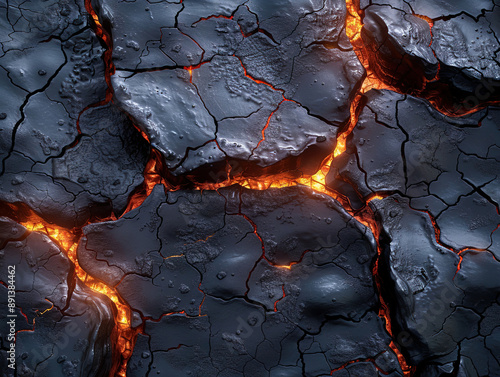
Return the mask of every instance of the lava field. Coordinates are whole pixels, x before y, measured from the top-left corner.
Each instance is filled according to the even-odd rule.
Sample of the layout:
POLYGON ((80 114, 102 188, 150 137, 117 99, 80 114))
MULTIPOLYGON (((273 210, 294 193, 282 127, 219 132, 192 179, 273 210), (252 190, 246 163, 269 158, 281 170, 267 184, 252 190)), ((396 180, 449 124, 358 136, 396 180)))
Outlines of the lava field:
POLYGON ((500 377, 500 0, 0 0, 0 369, 2 377, 500 377))

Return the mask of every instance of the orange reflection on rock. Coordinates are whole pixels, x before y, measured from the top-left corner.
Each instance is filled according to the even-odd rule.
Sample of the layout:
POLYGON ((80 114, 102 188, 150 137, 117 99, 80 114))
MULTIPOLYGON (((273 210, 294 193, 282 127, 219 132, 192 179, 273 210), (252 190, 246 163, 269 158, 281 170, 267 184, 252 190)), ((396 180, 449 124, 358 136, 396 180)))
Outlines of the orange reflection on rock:
POLYGON ((81 234, 81 230, 71 230, 52 224, 46 222, 33 212, 27 220, 19 223, 32 232, 37 232, 45 234, 57 244, 67 256, 74 266, 76 275, 84 284, 93 291, 107 296, 114 304, 116 309, 114 336, 117 342, 113 344, 115 351, 119 353, 122 358, 115 358, 121 364, 112 366, 112 375, 116 375, 121 377, 125 377, 127 361, 130 358, 136 331, 131 328, 131 310, 129 306, 125 304, 118 294, 115 288, 108 286, 99 280, 95 279, 84 271, 79 264, 77 257, 77 249, 81 234))

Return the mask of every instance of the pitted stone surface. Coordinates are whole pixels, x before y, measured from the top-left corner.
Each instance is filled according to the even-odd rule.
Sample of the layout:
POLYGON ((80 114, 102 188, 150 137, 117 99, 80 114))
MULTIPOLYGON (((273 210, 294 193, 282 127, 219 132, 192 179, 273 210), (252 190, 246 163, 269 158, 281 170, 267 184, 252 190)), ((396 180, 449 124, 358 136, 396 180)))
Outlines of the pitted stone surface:
MULTIPOLYGON (((373 236, 366 228, 347 215, 332 199, 297 188, 260 192, 230 188, 215 192, 177 192, 165 194, 161 186, 157 186, 141 207, 132 211, 118 221, 87 226, 78 251, 79 260, 83 268, 96 274, 108 284, 114 285, 133 310, 140 313, 145 324, 145 337, 141 337, 130 363, 129 371, 132 376, 144 375, 146 369, 174 370, 183 375, 207 373, 206 368, 214 373, 233 373, 237 375, 273 375, 275 371, 288 367, 308 375, 327 374, 354 359, 371 360, 386 352, 386 365, 375 364, 385 372, 398 371, 397 362, 389 346, 390 340, 377 313, 378 300, 370 273, 371 264, 376 253, 373 236)), ((366 376, 379 375, 376 368, 371 368, 366 376)))
POLYGON ((409 2, 386 0, 376 0, 370 4, 362 3, 364 25, 362 31, 363 40, 367 47, 370 65, 384 82, 407 93, 413 94, 417 93, 431 99, 450 114, 462 114, 479 107, 486 101, 493 103, 500 99, 500 62, 498 58, 498 51, 500 44, 498 37, 498 19, 499 5, 487 0, 471 2, 446 0, 435 2, 420 0, 409 2), (439 93, 446 93, 446 98, 439 97, 439 93))
POLYGON ((408 197, 412 208, 432 214, 440 230, 441 242, 458 250, 469 247, 483 249, 491 245, 491 235, 500 222, 498 211, 499 200, 495 177, 500 165, 496 154, 496 142, 500 136, 498 126, 500 111, 494 106, 466 117, 454 118, 443 116, 423 100, 386 91, 372 91, 367 93, 368 101, 360 115, 358 123, 349 139, 347 152, 340 163, 331 170, 327 179, 333 187, 337 187, 350 198, 353 205, 358 205, 375 193, 387 193, 398 192, 408 197), (338 182, 349 182, 350 186, 340 188, 338 182))
MULTIPOLYGON (((0 2, 0 289, 0 313, 7 313, 8 265, 16 266, 17 376, 80 376, 105 377, 126 371, 127 376, 325 377, 330 376, 500 377, 499 192, 500 124, 499 1, 362 0, 347 4, 341 0, 172 0, 166 1, 72 0, 22 1, 0 2), (343 153, 336 136, 353 126, 343 153), (281 187, 307 183, 324 195, 304 187, 266 188, 269 183, 281 187), (97 280, 110 297, 93 292, 97 280), (40 232, 28 232, 21 224, 33 226, 40 232), (393 90, 368 90, 373 86, 393 90)), ((13 377, 6 366, 9 327, 1 314, 0 370, 2 377, 13 377)))
POLYGON ((105 99, 106 90, 104 52, 99 40, 87 23, 88 16, 82 3, 47 1, 44 5, 12 3, 2 9, 2 26, 14 21, 15 26, 9 35, 9 39, 2 42, 3 50, 0 55, 2 103, 0 107, 0 158, 2 162, 0 180, 0 200, 21 206, 26 205, 44 219, 70 229, 84 224, 91 218, 108 216, 113 212, 119 214, 126 208, 129 195, 142 181, 149 148, 127 118, 113 106, 93 110, 105 99), (104 145, 97 148, 88 148, 93 142, 104 145))
POLYGON ((499 324, 496 316, 498 293, 500 264, 491 251, 464 250, 460 255, 436 243, 433 226, 427 215, 410 209, 408 200, 394 195, 381 201, 375 200, 372 204, 380 214, 387 240, 384 246, 382 264, 393 284, 389 289, 391 293, 392 307, 396 309, 393 315, 393 329, 399 342, 409 354, 409 359, 412 363, 421 365, 423 375, 440 376, 447 371, 457 371, 459 375, 493 376, 500 374, 500 364, 495 352, 495 333, 491 330, 499 324), (413 228, 411 234, 405 231, 409 227, 413 228))
MULTIPOLYGON (((327 0, 281 1, 277 2, 251 1, 243 3, 235 1, 195 3, 191 2, 145 4, 104 0, 93 2, 102 22, 113 38, 113 59, 117 72, 112 79, 117 104, 131 116, 165 158, 167 167, 177 176, 214 164, 223 167, 226 160, 235 160, 261 168, 271 168, 282 161, 294 158, 311 149, 316 151, 307 158, 320 162, 335 145, 337 130, 348 122, 350 107, 365 71, 350 46, 339 48, 337 44, 344 46, 346 7, 342 1, 327 0), (215 146, 195 156, 193 152, 215 142, 215 146), (145 28, 132 28, 135 21, 147 24, 145 28)), ((299 163, 296 170, 303 171, 309 169, 299 163)))

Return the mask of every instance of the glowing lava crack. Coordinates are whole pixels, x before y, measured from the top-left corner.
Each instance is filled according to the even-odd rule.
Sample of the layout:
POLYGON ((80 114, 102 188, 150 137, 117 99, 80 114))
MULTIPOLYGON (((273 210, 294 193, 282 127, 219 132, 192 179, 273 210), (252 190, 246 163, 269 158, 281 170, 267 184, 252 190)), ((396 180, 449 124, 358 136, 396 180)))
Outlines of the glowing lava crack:
POLYGON ((1 24, 10 36, 0 41, 0 92, 5 100, 0 109, 0 271, 1 308, 11 308, 16 325, 0 324, 2 377, 20 376, 145 377, 154 374, 166 376, 296 377, 331 376, 395 377, 500 376, 500 231, 500 188, 496 172, 500 171, 500 60, 500 7, 496 1, 380 1, 338 0, 274 2, 256 0, 143 2, 111 0, 53 1, 0 5, 1 24), (7 352, 16 347, 15 372, 6 367, 7 352), (5 267, 16 266, 15 288, 5 267), (15 291, 15 306, 6 292, 15 291))

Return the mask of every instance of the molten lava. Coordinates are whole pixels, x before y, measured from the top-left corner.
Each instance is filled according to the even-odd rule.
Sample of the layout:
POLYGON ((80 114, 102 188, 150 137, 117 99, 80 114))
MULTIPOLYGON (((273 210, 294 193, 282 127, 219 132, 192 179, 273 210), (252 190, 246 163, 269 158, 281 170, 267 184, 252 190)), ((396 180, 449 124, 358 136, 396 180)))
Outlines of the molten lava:
POLYGON ((100 22, 97 14, 93 8, 91 4, 91 0, 85 0, 85 7, 86 11, 90 14, 93 22, 93 28, 97 36, 102 42, 105 49, 104 55, 105 73, 105 78, 107 85, 106 97, 102 104, 102 105, 107 103, 111 101, 113 96, 113 91, 111 83, 111 77, 115 72, 115 68, 112 59, 112 39, 108 32, 104 29, 100 22))
POLYGON ((77 277, 88 287, 93 291, 97 292, 106 296, 112 301, 117 310, 114 332, 118 343, 114 345, 115 349, 122 357, 120 361, 120 365, 114 365, 112 369, 117 376, 124 377, 126 374, 126 363, 131 354, 133 347, 133 342, 137 332, 131 328, 131 312, 130 308, 119 295, 114 287, 108 286, 101 281, 94 278, 83 270, 80 266, 77 257, 76 252, 81 236, 81 230, 79 229, 72 231, 46 222, 33 212, 27 220, 19 222, 29 231, 43 233, 52 239, 65 253, 74 266, 77 277))
MULTIPOLYGON (((361 34, 362 22, 356 7, 353 2, 348 2, 348 14, 346 28, 346 32, 354 47, 356 54, 367 70, 367 74, 360 88, 351 105, 350 117, 349 122, 344 131, 337 137, 337 145, 330 155, 325 158, 317 172, 309 176, 303 176, 296 178, 290 178, 286 172, 269 176, 257 177, 247 177, 242 173, 231 176, 231 166, 227 167, 227 177, 225 181, 216 183, 192 182, 195 189, 206 190, 215 190, 236 184, 248 189, 259 190, 297 186, 306 186, 317 192, 327 195, 338 201, 347 211, 361 223, 370 229, 376 238, 378 245, 379 230, 372 209, 367 206, 359 211, 353 211, 347 198, 328 188, 326 184, 326 177, 335 158, 345 152, 347 139, 357 123, 362 106, 363 94, 371 89, 395 89, 382 82, 369 68, 365 50, 362 45, 361 34)), ((169 185, 167 181, 163 178, 166 171, 161 161, 161 155, 153 150, 151 158, 146 169, 145 176, 144 190, 131 198, 128 210, 135 208, 148 196, 155 184, 162 183, 167 191, 177 190, 178 186, 169 185)), ((381 295, 381 280, 378 268, 378 260, 380 256, 380 247, 373 268, 374 280, 379 293, 380 301, 379 316, 384 320, 388 334, 392 337, 391 323, 388 307, 381 295)), ((303 256, 299 260, 288 265, 275 265, 266 258, 263 242, 258 233, 255 225, 247 216, 243 215, 253 227, 255 233, 262 243, 263 253, 250 273, 250 276, 260 260, 264 259, 271 265, 288 270, 301 261, 303 256)), ((414 372, 414 368, 408 366, 404 357, 392 341, 390 347, 396 354, 405 376, 411 376, 414 372)), ((269 84, 255 79, 248 75, 242 63, 245 75, 257 83, 267 85, 274 90, 277 90, 269 84)), ((277 303, 286 296, 283 287, 283 296, 275 302, 273 309, 277 310, 277 303)), ((264 133, 271 117, 263 128, 261 141, 265 139, 264 133)), ((192 70, 199 67, 186 67, 192 78, 192 70)), ((383 198, 380 196, 373 196, 369 201, 383 198)), ((351 361, 347 365, 357 361, 351 361)))
MULTIPOLYGON (((347 198, 328 188, 326 184, 326 177, 336 158, 346 151, 346 140, 356 125, 363 103, 363 94, 372 89, 387 89, 399 91, 388 84, 370 67, 369 51, 363 44, 361 34, 363 23, 358 0, 347 0, 346 33, 351 42, 355 52, 366 71, 366 75, 351 105, 349 122, 338 136, 335 149, 326 157, 317 171, 311 175, 291 178, 287 172, 259 177, 249 177, 241 173, 232 173, 230 164, 226 166, 227 177, 226 181, 211 183, 191 181, 191 187, 201 190, 214 190, 236 184, 248 189, 261 190, 294 186, 306 186, 317 192, 327 195, 338 201, 351 215, 371 230, 377 241, 377 257, 374 262, 372 271, 380 299, 379 315, 385 322, 387 332, 392 337, 391 323, 389 309, 381 294, 382 281, 379 271, 379 260, 381 251, 378 242, 380 234, 379 225, 376 221, 373 211, 368 205, 356 212, 352 209, 347 198)), ((29 230, 43 232, 56 241, 66 252, 70 260, 74 263, 78 278, 93 290, 108 296, 117 307, 116 329, 120 340, 114 350, 122 355, 120 365, 114 368, 114 375, 125 376, 127 362, 131 355, 137 330, 131 329, 131 310, 123 301, 113 287, 107 286, 84 272, 79 265, 76 255, 76 247, 82 231, 74 232, 44 223, 40 218, 33 218, 23 223, 29 230)), ((180 188, 175 179, 171 179, 159 152, 153 148, 144 173, 144 182, 130 197, 126 213, 140 206, 157 184, 162 184, 166 191, 174 191, 180 188)), ((111 60, 112 40, 100 23, 96 13, 91 7, 90 0, 85 0, 87 10, 93 19, 96 33, 101 39, 106 47, 105 57, 106 71, 106 81, 109 87, 106 97, 107 102, 111 101, 113 93, 110 78, 114 73, 114 67, 111 60)), ((405 376, 411 376, 415 369, 409 366, 393 341, 390 346, 396 354, 405 376)), ((255 235, 261 240, 263 252, 252 271, 260 260, 265 259, 269 264, 274 265, 266 259, 264 245, 253 222, 242 214, 253 227, 255 235)), ((244 65, 240 60, 245 75, 258 84, 263 84, 284 94, 283 90, 277 89, 268 83, 249 76, 244 65)), ((265 132, 273 114, 272 112, 262 130, 262 138, 254 149, 255 150, 265 138, 265 132)), ((288 265, 274 266, 289 271, 293 265, 301 262, 303 254, 299 261, 293 262, 288 265)), ((353 363, 373 360, 354 360, 330 372, 332 373, 353 363)), ((232 17, 214 15, 196 22, 215 18, 233 19, 232 17)), ((186 68, 192 81, 192 72, 203 64, 186 68)), ((374 195, 367 200, 366 205, 372 200, 383 199, 382 195, 374 195)), ((277 311, 277 303, 286 296, 283 285, 283 296, 274 303, 274 310, 277 311)), ((166 313, 166 315, 180 315, 185 313, 166 313)), ((149 141, 146 134, 140 131, 144 138, 149 141)), ((283 101, 288 101, 283 95, 283 101)))

